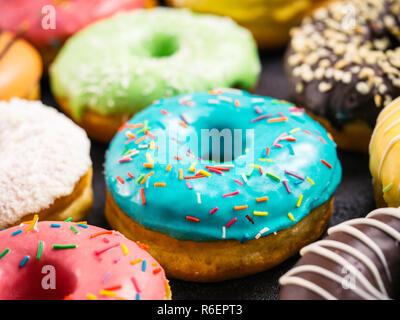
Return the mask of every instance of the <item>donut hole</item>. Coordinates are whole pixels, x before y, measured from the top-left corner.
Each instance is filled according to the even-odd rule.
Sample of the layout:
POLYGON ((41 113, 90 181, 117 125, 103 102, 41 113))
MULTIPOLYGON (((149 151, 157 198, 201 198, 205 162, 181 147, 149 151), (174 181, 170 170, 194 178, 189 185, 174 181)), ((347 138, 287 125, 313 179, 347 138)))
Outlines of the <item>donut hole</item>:
POLYGON ((200 153, 203 160, 216 162, 217 163, 221 163, 230 162, 242 155, 246 149, 246 134, 241 129, 237 130, 224 126, 221 126, 200 131, 201 135, 200 153))
POLYGON ((171 56, 175 54, 179 49, 179 42, 176 36, 165 33, 156 33, 149 39, 145 41, 144 45, 150 57, 155 58, 166 58, 171 56))
POLYGON ((38 261, 31 258, 25 267, 19 269, 16 275, 16 280, 11 286, 8 299, 13 300, 61 300, 75 291, 77 284, 77 277, 68 267, 55 261, 38 261))

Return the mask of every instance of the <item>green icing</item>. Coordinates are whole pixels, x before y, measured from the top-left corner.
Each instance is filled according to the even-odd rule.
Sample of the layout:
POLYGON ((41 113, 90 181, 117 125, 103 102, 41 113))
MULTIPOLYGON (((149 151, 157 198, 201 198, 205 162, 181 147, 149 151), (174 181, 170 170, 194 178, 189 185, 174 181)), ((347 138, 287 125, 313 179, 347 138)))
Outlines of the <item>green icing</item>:
POLYGON ((74 119, 79 120, 86 107, 104 115, 119 114, 132 114, 151 104, 155 100, 165 97, 213 89, 217 87, 236 87, 250 91, 256 85, 261 69, 255 42, 250 33, 228 18, 196 14, 183 9, 156 8, 151 10, 138 10, 128 13, 117 14, 111 18, 93 24, 69 39, 58 55, 50 70, 51 87, 56 97, 68 99, 74 119))

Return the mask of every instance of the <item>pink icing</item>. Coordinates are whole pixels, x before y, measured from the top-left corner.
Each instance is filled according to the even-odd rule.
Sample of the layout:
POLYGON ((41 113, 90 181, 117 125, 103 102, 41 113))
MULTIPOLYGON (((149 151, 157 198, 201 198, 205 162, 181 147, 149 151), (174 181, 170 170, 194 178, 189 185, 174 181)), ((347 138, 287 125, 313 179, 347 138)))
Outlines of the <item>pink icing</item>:
POLYGON ((137 9, 144 7, 145 0, 43 0, 0 0, 0 10, 1 14, 0 25, 0 29, 8 30, 16 32, 24 30, 24 37, 37 46, 58 45, 70 36, 89 24, 100 19, 110 16, 118 11, 137 9), (52 5, 56 11, 55 29, 46 29, 42 28, 42 20, 48 12, 42 13, 42 8, 47 5, 52 5))
MULTIPOLYGON (((84 228, 73 222, 38 222, 31 231, 25 232, 30 224, 25 224, 0 231, 0 256, 6 249, 10 249, 0 260, 0 300, 41 299, 63 299, 67 296, 79 300, 88 299, 88 292, 100 299, 113 299, 122 298, 131 300, 138 299, 165 299, 166 291, 166 279, 164 271, 148 252, 118 232, 114 231, 110 234, 102 234, 91 238, 91 235, 96 235, 107 230, 97 227, 88 225, 88 228, 84 228), (50 274, 49 270, 43 273, 45 265, 55 267, 56 289, 43 289, 42 281, 45 276, 50 274), (76 248, 57 250, 52 247, 56 244, 61 245, 77 244, 76 248), (43 249, 41 257, 37 259, 39 241, 43 241, 43 249), (113 292, 116 296, 107 296, 100 294, 103 289, 113 292), (27 255, 30 259, 21 268, 20 263, 27 255), (58 224, 59 228, 51 227, 51 224, 58 224), (18 229, 24 232, 13 235, 18 229), (71 226, 75 227, 78 233, 72 231, 71 226), (146 267, 142 269, 144 260, 146 267), (137 263, 131 265, 132 260, 137 263)), ((44 282, 50 284, 48 279, 44 282)))

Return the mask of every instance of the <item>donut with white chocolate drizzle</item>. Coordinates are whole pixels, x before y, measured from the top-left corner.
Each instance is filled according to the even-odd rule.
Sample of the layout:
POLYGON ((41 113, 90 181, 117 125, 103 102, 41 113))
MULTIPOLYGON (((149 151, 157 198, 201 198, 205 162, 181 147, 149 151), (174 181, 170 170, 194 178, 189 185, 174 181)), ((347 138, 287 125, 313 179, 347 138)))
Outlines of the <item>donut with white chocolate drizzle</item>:
POLYGON ((284 300, 303 300, 322 299, 337 300, 356 300, 360 299, 377 300, 383 300, 399 298, 400 294, 400 271, 398 267, 400 263, 400 208, 381 208, 373 211, 364 218, 359 218, 347 221, 328 229, 328 237, 303 248, 299 253, 303 256, 294 267, 281 277, 279 281, 282 286, 279 299, 284 300))

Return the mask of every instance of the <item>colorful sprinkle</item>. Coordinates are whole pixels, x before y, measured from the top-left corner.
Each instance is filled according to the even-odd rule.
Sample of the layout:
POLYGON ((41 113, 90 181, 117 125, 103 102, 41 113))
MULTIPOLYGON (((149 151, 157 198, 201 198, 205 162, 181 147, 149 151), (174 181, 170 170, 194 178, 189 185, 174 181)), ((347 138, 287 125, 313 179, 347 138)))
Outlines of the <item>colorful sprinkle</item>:
POLYGON ((268 119, 267 121, 268 123, 283 122, 288 120, 288 118, 286 117, 278 117, 280 118, 276 118, 268 119))
POLYGON ((287 147, 289 150, 289 154, 291 155, 295 155, 295 153, 294 149, 292 145, 288 144, 287 147))
POLYGON ((311 178, 307 177, 307 179, 313 186, 315 183, 311 178))
POLYGON ((243 210, 248 208, 248 205, 242 205, 238 206, 234 206, 234 210, 243 210))
POLYGON ((267 115, 263 115, 258 117, 251 120, 250 123, 253 123, 264 119, 269 118, 273 115, 270 114, 265 114, 267 115))
POLYGON ((196 163, 192 163, 190 167, 189 168, 190 173, 191 172, 195 172, 196 171, 195 166, 196 168, 196 163))
MULTIPOLYGON (((105 248, 106 249, 99 250, 95 250, 94 252, 96 256, 98 256, 114 248, 119 246, 119 243, 115 243, 117 244, 114 244, 110 246, 105 248)), ((53 247, 54 249, 54 246, 53 247)))
POLYGON ((268 196, 266 196, 257 198, 256 199, 257 202, 261 202, 268 201, 269 197, 268 199, 268 196))
POLYGON ((182 178, 185 180, 194 179, 204 178, 207 176, 203 175, 199 175, 195 176, 191 176, 182 178))
POLYGON ((119 182, 122 184, 126 183, 125 182, 120 176, 116 176, 116 178, 118 181, 119 182))
POLYGON ((142 272, 145 272, 146 270, 146 260, 143 260, 142 263, 142 272))
POLYGON ((280 181, 281 179, 275 175, 271 173, 267 172, 266 175, 277 181, 280 181))
POLYGON ((15 236, 23 232, 20 228, 19 230, 16 231, 11 234, 11 236, 15 236))
POLYGON ((289 216, 290 220, 294 222, 295 220, 292 213, 288 213, 288 218, 289 216))
POLYGON ((10 253, 10 250, 11 249, 7 248, 1 253, 0 254, 0 259, 4 257, 9 251, 10 253))
POLYGON ((200 219, 199 219, 195 217, 190 216, 186 216, 186 220, 192 221, 195 222, 200 222, 200 219))
POLYGON ((384 193, 390 190, 391 190, 392 186, 393 186, 393 182, 391 182, 391 183, 387 185, 387 186, 383 188, 382 192, 384 193))
POLYGON ((124 255, 125 256, 129 255, 129 251, 125 244, 121 244, 121 247, 123 251, 124 255))
POLYGON ((211 209, 209 213, 211 215, 215 213, 215 212, 220 208, 216 207, 212 209, 211 209))
POLYGON ((274 162, 274 160, 270 159, 260 158, 259 161, 266 162, 274 162))
POLYGON ((261 229, 255 237, 255 239, 259 239, 263 234, 269 231, 269 228, 265 227, 266 228, 261 229))
POLYGON ((136 180, 137 183, 141 182, 140 181, 144 176, 144 174, 141 174, 136 180))
POLYGON ((208 177, 212 176, 211 175, 210 173, 204 170, 200 170, 199 172, 203 175, 207 176, 208 177))
POLYGON ((259 106, 255 106, 254 108, 256 113, 261 114, 263 112, 259 106))
POLYGON ((134 265, 141 262, 143 260, 139 258, 139 259, 132 260, 130 263, 132 265, 134 265))
POLYGON ((72 231, 76 234, 78 234, 79 233, 77 229, 72 225, 70 227, 72 231))
POLYGON ((286 169, 285 173, 292 176, 304 181, 305 179, 305 178, 299 175, 294 173, 287 170, 286 169))
POLYGON ((118 162, 121 163, 131 162, 132 160, 132 158, 130 157, 124 157, 126 158, 119 159, 118 162))
POLYGON ((132 276, 131 280, 134 286, 137 293, 140 293, 141 292, 139 288, 135 278, 133 277, 132 276))
POLYGON ((254 224, 254 222, 249 215, 246 215, 246 217, 248 220, 249 221, 253 224, 254 224))
POLYGON ((120 289, 123 287, 120 285, 116 285, 114 286, 109 287, 103 289, 105 290, 110 291, 115 291, 120 289))
POLYGON ((229 197, 234 196, 239 194, 240 192, 238 189, 237 191, 229 193, 223 195, 223 197, 229 197))
POLYGON ((257 216, 267 216, 268 214, 268 212, 258 211, 253 211, 253 214, 257 216))
POLYGON ((154 275, 159 274, 157 273, 161 272, 162 269, 158 267, 159 268, 154 269, 153 272, 154 275))
POLYGON ((35 214, 31 223, 25 231, 26 232, 28 232, 32 230, 36 224, 38 220, 39 216, 38 218, 38 215, 35 214))
POLYGON ((155 185, 153 186, 158 187, 166 187, 166 183, 161 182, 157 182, 153 184, 155 185))
POLYGON ((145 191, 143 187, 141 188, 140 188, 142 203, 144 205, 146 204, 145 191))
POLYGON ((226 228, 228 228, 237 221, 237 218, 236 217, 234 218, 226 224, 226 228))
POLYGON ((111 276, 111 272, 107 271, 102 280, 103 285, 105 283, 106 283, 111 276))
POLYGON ((206 168, 211 172, 218 173, 216 174, 222 175, 223 174, 221 170, 214 168, 210 167, 206 168))
POLYGON ((303 130, 306 134, 311 135, 312 135, 312 133, 305 129, 303 130))
POLYGON ((300 207, 301 203, 302 203, 303 195, 300 195, 298 199, 298 201, 296 205, 298 207, 300 207))
POLYGON ((146 182, 148 178, 152 176, 154 173, 154 171, 152 171, 146 175, 140 182, 141 186, 142 185, 146 182))
POLYGON ((103 231, 90 235, 90 239, 92 239, 99 236, 104 235, 111 234, 114 232, 111 230, 107 230, 103 231))
POLYGON ((87 293, 86 297, 90 300, 97 300, 97 296, 91 293, 87 293))
POLYGON ((135 141, 135 144, 139 144, 140 143, 147 138, 147 135, 145 135, 141 137, 135 141))
POLYGON ((196 193, 197 197, 197 200, 198 204, 201 204, 201 194, 200 193, 196 193))
POLYGON ((146 152, 146 158, 149 163, 154 164, 154 161, 150 154, 151 153, 146 152))
POLYGON ((53 249, 58 250, 68 249, 72 249, 77 248, 77 245, 53 245, 53 247, 52 245, 53 249))
POLYGON ((284 180, 282 181, 288 194, 291 194, 291 191, 288 184, 287 180, 284 180))
POLYGON ((319 140, 320 140, 325 144, 327 144, 327 142, 320 136, 318 136, 319 140))
POLYGON ((328 163, 328 162, 323 159, 321 159, 321 162, 325 165, 330 169, 332 168, 332 165, 328 163))
POLYGON ((65 220, 63 221, 66 222, 71 222, 72 221, 72 217, 70 217, 65 220))
POLYGON ((116 295, 116 293, 112 291, 108 290, 106 290, 102 289, 101 291, 100 289, 100 295, 102 296, 106 296, 115 297, 116 295))
POLYGON ((22 268, 26 265, 30 258, 29 256, 25 256, 21 262, 20 261, 19 267, 22 268))

